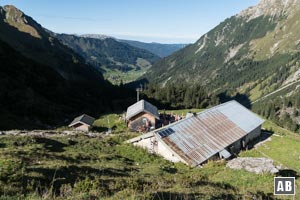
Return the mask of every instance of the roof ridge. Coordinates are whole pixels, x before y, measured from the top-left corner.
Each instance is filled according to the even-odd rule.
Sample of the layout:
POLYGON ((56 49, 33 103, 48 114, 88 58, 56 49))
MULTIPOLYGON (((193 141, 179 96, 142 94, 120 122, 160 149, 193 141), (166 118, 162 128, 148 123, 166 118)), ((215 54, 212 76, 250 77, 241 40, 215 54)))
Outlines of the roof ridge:
POLYGON ((174 125, 178 124, 179 123, 187 120, 193 118, 191 117, 187 117, 189 118, 185 118, 173 123, 167 125, 159 128, 155 130, 152 131, 155 133, 156 133, 161 130, 164 129, 171 127, 174 125))
POLYGON ((240 103, 233 99, 233 100, 228 101, 217 105, 207 109, 199 112, 195 114, 199 115, 197 114, 208 112, 221 106, 223 106, 229 103, 235 102, 239 104, 240 104, 240 103))
POLYGON ((145 110, 145 106, 146 102, 144 99, 141 100, 142 104, 142 110, 145 110))
MULTIPOLYGON (((226 104, 230 102, 238 102, 234 100, 229 100, 231 101, 226 102, 210 108, 199 112, 195 114, 198 114, 194 117, 197 117, 197 119, 200 114, 208 112, 216 108, 226 104)), ((194 116, 186 118, 185 118, 178 121, 170 124, 166 126, 160 128, 153 131, 153 132, 157 133, 156 132, 165 128, 172 127, 172 126, 187 120, 193 118, 194 116)))
POLYGON ((85 114, 80 115, 82 116, 78 116, 80 117, 79 120, 82 120, 84 118, 85 114))
POLYGON ((203 111, 201 111, 197 113, 196 112, 196 116, 189 117, 170 124, 166 126, 160 128, 153 131, 154 133, 158 133, 157 132, 162 130, 176 125, 185 121, 194 117, 200 118, 199 117, 199 115, 204 114, 206 114, 222 106, 226 105, 230 103, 236 103, 240 105, 240 107, 241 107, 246 111, 247 111, 256 117, 258 117, 258 116, 254 114, 251 110, 248 109, 244 106, 235 100, 231 100, 227 102, 226 102, 210 108, 203 111))
POLYGON ((157 107, 153 105, 147 101, 143 99, 141 99, 141 100, 135 103, 127 108, 126 117, 127 120, 133 116, 141 112, 145 112, 149 113, 153 115, 158 119, 159 119, 159 115, 157 107))

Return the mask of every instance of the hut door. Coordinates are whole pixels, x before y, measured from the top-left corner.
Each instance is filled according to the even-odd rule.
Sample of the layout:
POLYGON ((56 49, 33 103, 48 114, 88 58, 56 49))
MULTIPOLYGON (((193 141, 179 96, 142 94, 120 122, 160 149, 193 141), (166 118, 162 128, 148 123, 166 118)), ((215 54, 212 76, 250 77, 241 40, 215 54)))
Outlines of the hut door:
POLYGON ((246 149, 246 138, 244 138, 246 137, 242 138, 241 143, 242 149, 246 149))

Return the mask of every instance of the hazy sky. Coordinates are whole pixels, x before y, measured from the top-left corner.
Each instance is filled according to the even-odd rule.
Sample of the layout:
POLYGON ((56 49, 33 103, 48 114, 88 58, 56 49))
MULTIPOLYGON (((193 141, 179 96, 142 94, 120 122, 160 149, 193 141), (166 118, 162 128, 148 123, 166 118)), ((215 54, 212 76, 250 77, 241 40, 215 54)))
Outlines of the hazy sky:
POLYGON ((59 33, 74 33, 81 34, 85 33, 104 34, 126 39, 131 39, 149 42, 172 43, 193 43, 204 34, 227 18, 238 13, 242 10, 257 4, 259 0, 0 0, 0 6, 10 4, 14 5, 33 18, 43 26, 52 31, 59 33))

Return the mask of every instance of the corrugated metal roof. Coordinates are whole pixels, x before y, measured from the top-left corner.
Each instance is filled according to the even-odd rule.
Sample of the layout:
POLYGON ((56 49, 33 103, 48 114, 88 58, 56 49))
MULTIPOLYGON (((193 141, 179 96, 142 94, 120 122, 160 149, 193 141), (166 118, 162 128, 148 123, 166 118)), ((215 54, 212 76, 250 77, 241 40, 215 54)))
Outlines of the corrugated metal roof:
POLYGON ((196 166, 200 164, 246 135, 252 130, 262 124, 263 120, 256 116, 251 112, 235 101, 230 101, 197 114, 197 116, 191 117, 170 125, 155 132, 156 135, 184 160, 192 166, 196 166), (235 112, 228 110, 236 108, 235 112), (238 120, 239 116, 241 120, 238 120), (235 114, 238 116, 233 116, 235 114))
POLYGON ((236 124, 242 129, 246 132, 249 132, 256 128, 256 127, 264 122, 264 120, 260 118, 259 117, 237 102, 235 101, 232 101, 222 104, 215 109, 217 109, 226 116, 232 121, 236 124))
POLYGON ((127 108, 126 116, 126 120, 128 120, 138 114, 142 112, 146 112, 151 114, 156 117, 155 118, 159 119, 158 108, 148 102, 144 100, 141 100, 127 108))
POLYGON ((73 126, 78 123, 82 123, 86 124, 90 126, 94 123, 95 120, 96 119, 88 115, 84 114, 80 116, 75 118, 70 124, 69 127, 73 126))

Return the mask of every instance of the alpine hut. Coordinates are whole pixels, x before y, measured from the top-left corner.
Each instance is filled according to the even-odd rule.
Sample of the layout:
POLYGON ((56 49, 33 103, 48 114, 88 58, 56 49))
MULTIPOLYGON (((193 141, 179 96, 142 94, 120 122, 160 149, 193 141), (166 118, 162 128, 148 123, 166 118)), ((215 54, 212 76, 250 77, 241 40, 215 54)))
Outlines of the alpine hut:
POLYGON ((89 131, 90 127, 91 127, 95 120, 94 118, 88 115, 84 114, 80 116, 75 118, 69 125, 69 127, 71 127, 75 129, 76 130, 83 131, 87 131, 85 132, 89 131))
POLYGON ((131 129, 136 131, 143 132, 147 132, 150 130, 154 129, 156 126, 156 121, 160 119, 157 107, 148 102, 144 100, 141 100, 127 108, 126 117, 127 126, 131 129))

